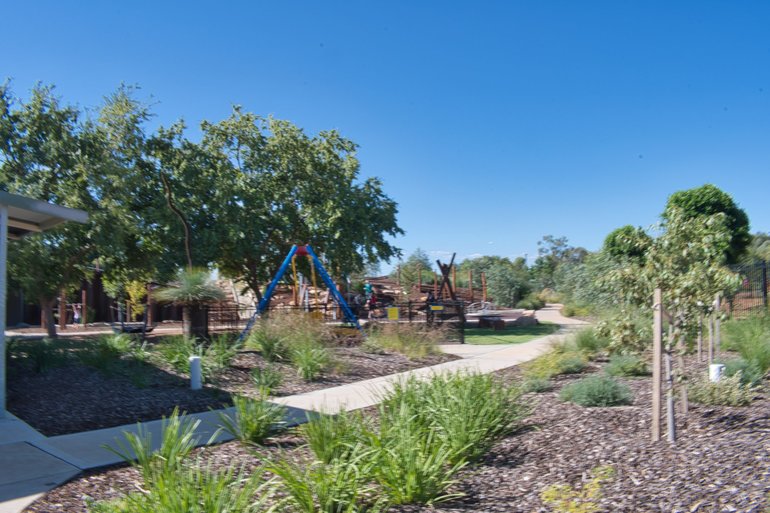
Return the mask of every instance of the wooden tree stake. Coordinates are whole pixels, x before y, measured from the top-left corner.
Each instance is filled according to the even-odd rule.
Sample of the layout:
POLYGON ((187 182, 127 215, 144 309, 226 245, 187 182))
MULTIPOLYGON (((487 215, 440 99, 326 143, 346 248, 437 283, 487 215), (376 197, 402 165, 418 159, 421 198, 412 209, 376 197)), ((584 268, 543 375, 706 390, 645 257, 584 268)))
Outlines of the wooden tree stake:
POLYGON ((699 362, 702 361, 703 351, 703 313, 700 311, 698 321, 697 344, 697 357, 699 362))
POLYGON ((673 325, 669 324, 669 328, 667 346, 664 354, 666 389, 666 413, 668 441, 673 445, 676 441, 676 427, 674 401, 674 383, 671 350, 673 346, 673 325))
POLYGON ((718 356, 721 350, 721 293, 716 293, 715 304, 716 315, 715 319, 715 355, 718 356))
POLYGON ((655 289, 653 301, 653 312, 654 316, 653 329, 653 351, 652 374, 652 414, 651 437, 652 441, 656 442, 660 440, 661 400, 662 332, 662 294, 660 289, 655 289))

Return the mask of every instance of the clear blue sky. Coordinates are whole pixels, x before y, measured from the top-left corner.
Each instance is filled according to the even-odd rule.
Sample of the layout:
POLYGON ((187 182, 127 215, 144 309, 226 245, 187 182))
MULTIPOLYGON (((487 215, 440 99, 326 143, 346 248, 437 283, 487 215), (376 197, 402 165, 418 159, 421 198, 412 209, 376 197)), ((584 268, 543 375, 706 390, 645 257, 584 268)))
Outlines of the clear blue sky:
POLYGON ((753 230, 770 231, 770 3, 757 1, 630 2, 626 1, 360 2, 266 2, 5 2, 0 19, 3 42, 0 77, 11 77, 15 93, 23 95, 38 81, 54 85, 66 101, 92 107, 122 82, 140 85, 146 98, 153 97, 158 124, 168 124, 182 116, 194 128, 201 120, 226 118, 232 105, 290 120, 311 132, 334 127, 359 144, 363 176, 381 176, 387 191, 400 205, 399 222, 407 233, 396 242, 408 254, 418 246, 443 259, 454 250, 460 258, 475 254, 534 255, 543 234, 566 235, 571 243, 595 250, 609 231, 623 224, 647 226, 655 222, 670 192, 711 182, 730 193, 749 214, 753 230))

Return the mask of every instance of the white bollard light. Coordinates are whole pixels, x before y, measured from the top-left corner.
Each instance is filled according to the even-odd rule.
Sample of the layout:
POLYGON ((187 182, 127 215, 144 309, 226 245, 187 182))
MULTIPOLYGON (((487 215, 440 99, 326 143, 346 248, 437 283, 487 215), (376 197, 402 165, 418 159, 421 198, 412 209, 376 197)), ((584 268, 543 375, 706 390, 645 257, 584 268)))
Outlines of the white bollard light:
POLYGON ((190 385, 192 390, 200 390, 202 387, 202 376, 201 359, 198 355, 189 357, 190 371, 190 385))
POLYGON ((709 364, 709 380, 712 382, 719 382, 723 374, 725 369, 725 365, 721 364, 709 364))

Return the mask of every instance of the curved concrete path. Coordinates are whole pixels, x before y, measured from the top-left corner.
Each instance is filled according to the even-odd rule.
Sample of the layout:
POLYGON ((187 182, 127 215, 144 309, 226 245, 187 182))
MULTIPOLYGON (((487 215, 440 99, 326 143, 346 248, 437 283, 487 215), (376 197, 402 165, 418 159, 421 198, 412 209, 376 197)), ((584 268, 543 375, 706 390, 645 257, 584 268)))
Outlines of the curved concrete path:
MULTIPOLYGON (((18 513, 47 491, 71 479, 82 471, 118 463, 123 461, 104 446, 113 446, 127 432, 137 432, 136 424, 47 438, 13 416, 0 420, 0 513, 18 513)), ((327 389, 275 399, 275 402, 288 406, 286 422, 292 426, 301 423, 316 412, 335 413, 343 409, 359 409, 377 404, 382 396, 392 388, 393 383, 411 376, 426 377, 439 372, 473 371, 487 373, 506 368, 534 359, 568 331, 587 324, 583 321, 563 317, 559 312, 561 305, 548 305, 535 313, 538 320, 559 323, 563 328, 557 333, 520 344, 488 345, 446 345, 441 348, 446 352, 456 354, 463 358, 441 364, 327 389)), ((208 443, 218 428, 218 413, 234 413, 231 409, 187 415, 192 419, 201 421, 197 432, 201 445, 208 443)), ((157 444, 161 439, 162 420, 142 423, 157 444)), ((220 442, 232 439, 228 434, 218 433, 213 441, 220 442)))

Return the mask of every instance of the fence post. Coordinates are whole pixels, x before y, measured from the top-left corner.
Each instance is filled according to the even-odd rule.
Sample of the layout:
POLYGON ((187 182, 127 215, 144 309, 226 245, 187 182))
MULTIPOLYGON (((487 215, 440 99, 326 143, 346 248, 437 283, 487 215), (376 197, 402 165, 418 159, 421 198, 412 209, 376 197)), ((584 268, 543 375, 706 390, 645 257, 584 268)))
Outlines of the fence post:
POLYGON ((653 326, 653 352, 652 375, 652 415, 651 436, 653 443, 660 440, 661 393, 661 368, 662 346, 662 294, 661 289, 655 289, 654 293, 653 304, 654 319, 653 326))
POLYGON ((715 322, 715 354, 718 355, 721 350, 721 294, 717 292, 715 299, 715 309, 716 313, 715 322))
POLYGON ((763 260, 762 265, 762 291, 763 306, 766 310, 768 306, 768 292, 767 269, 767 262, 763 260))

